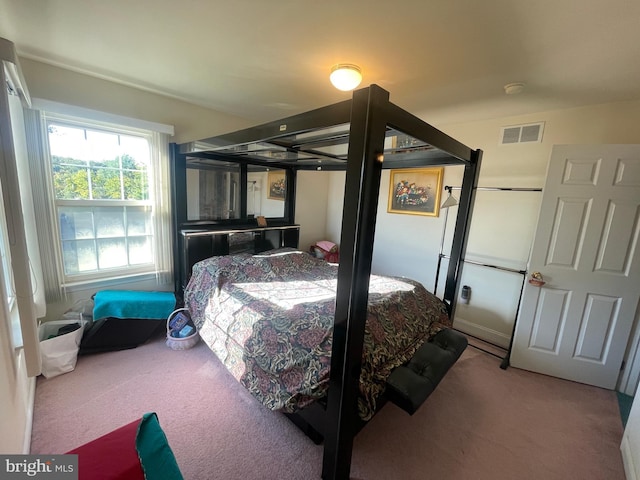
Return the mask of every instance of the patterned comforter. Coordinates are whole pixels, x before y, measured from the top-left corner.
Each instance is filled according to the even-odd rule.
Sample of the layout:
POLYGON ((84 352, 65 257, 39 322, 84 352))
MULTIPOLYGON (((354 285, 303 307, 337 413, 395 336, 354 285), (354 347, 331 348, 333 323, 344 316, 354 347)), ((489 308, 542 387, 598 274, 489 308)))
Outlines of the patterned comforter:
MULTIPOLYGON (((273 410, 293 412, 326 395, 329 382, 330 362, 338 267, 293 249, 281 249, 257 255, 246 254, 212 257, 196 264, 185 292, 185 303, 202 338, 233 375, 263 404, 273 410)), ((372 417, 376 409, 376 400, 384 390, 386 379, 394 368, 406 362, 425 341, 450 324, 444 304, 417 282, 407 279, 372 275, 370 280, 368 314, 360 382, 359 414, 364 421, 372 417)))

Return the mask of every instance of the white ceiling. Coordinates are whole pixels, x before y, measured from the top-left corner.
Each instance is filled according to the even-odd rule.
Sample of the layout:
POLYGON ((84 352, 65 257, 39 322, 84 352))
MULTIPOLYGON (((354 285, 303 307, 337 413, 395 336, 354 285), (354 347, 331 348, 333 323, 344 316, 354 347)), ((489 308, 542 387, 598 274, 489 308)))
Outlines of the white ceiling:
POLYGON ((153 91, 260 122, 271 120, 349 98, 350 94, 336 91, 327 80, 333 63, 354 62, 363 68, 363 86, 376 83, 390 92, 392 101, 435 124, 474 120, 616 101, 640 99, 640 0, 391 0, 239 0, 231 1, 183 0, 0 0, 0 36, 14 42, 21 56, 153 91), (527 88, 519 95, 504 95, 504 84, 523 81, 527 88))

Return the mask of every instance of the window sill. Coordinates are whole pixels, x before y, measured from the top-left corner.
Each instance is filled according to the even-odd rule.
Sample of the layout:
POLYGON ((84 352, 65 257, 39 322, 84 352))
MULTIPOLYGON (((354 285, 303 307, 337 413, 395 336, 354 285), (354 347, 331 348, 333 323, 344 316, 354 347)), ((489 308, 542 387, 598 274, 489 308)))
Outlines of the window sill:
POLYGON ((66 292, 71 293, 86 290, 94 290, 106 287, 112 287, 118 285, 133 283, 137 283, 156 279, 156 275, 155 272, 147 272, 138 274, 92 280, 88 280, 77 282, 63 284, 62 287, 66 292))

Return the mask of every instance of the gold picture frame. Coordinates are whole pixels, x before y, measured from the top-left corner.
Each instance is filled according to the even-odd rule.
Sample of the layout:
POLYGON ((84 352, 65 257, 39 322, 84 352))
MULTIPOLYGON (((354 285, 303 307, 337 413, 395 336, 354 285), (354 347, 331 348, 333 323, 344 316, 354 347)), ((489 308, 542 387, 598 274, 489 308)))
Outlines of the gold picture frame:
POLYGON ((286 172, 283 170, 278 170, 276 171, 269 171, 267 177, 268 188, 267 199, 280 200, 284 201, 286 196, 286 172))
POLYGON ((436 168, 423 168, 390 170, 390 180, 387 212, 391 213, 430 216, 439 217, 444 167, 436 168))

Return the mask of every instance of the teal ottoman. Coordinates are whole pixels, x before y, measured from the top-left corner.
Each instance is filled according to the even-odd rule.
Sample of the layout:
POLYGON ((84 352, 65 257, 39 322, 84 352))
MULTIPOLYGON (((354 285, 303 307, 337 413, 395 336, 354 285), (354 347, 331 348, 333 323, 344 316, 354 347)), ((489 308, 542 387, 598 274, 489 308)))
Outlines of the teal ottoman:
POLYGON ((96 293, 94 297, 93 324, 86 330, 80 345, 79 354, 134 348, 148 340, 161 325, 165 325, 168 317, 175 308, 176 300, 173 292, 118 290, 104 290, 96 293))

